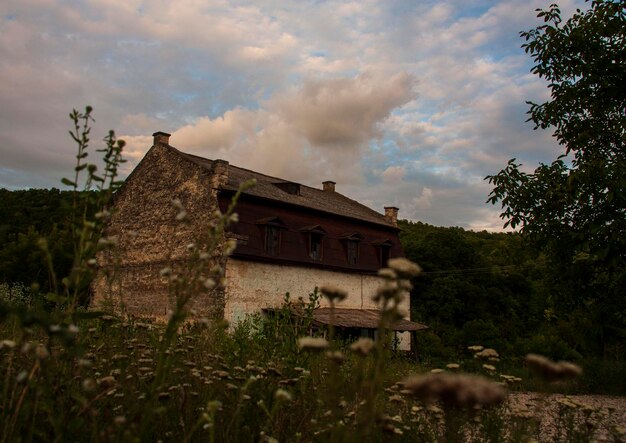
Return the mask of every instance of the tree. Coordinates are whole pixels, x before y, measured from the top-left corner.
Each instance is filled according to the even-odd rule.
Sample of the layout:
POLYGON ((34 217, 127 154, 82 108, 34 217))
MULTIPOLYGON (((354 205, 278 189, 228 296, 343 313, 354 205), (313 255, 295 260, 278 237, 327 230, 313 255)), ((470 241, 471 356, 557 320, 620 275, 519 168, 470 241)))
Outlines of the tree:
MULTIPOLYGON (((529 118, 535 125, 535 129, 554 128, 554 135, 565 151, 551 164, 542 164, 532 173, 524 173, 514 158, 500 173, 485 178, 494 186, 487 201, 494 204, 501 202, 505 226, 518 227, 525 236, 543 248, 566 275, 573 276, 573 269, 583 262, 589 271, 580 294, 573 297, 574 287, 568 294, 569 299, 592 307, 593 312, 610 316, 611 325, 623 334, 626 323, 626 301, 622 293, 625 279, 626 241, 626 1, 596 0, 587 11, 578 10, 564 23, 559 7, 553 4, 546 10, 538 10, 538 16, 544 23, 531 30, 519 33, 525 41, 522 46, 535 62, 531 72, 546 80, 551 93, 550 101, 540 104, 530 102, 529 118)), ((604 327, 600 334, 605 339, 607 331, 604 327)))

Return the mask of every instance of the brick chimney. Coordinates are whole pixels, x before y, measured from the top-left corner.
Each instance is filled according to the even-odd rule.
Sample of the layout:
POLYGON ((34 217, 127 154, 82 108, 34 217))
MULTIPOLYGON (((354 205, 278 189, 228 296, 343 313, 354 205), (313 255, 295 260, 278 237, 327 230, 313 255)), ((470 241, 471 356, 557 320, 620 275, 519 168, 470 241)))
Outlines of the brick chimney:
POLYGON ((169 138, 171 134, 160 131, 153 133, 154 140, 153 143, 154 146, 161 144, 165 145, 169 145, 169 138))
POLYGON ((384 207, 385 211, 385 218, 387 221, 395 226, 397 226, 397 219, 399 208, 391 206, 387 207, 384 207))
POLYGON ((335 187, 336 183, 332 181, 325 181, 321 184, 323 184, 323 191, 326 192, 335 192, 335 187))

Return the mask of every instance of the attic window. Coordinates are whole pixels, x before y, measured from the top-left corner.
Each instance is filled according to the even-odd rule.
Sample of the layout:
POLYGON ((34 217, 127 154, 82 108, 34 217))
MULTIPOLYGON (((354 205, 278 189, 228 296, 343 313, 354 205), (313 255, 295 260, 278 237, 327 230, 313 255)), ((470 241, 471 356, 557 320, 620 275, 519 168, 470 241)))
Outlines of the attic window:
POLYGON ((280 235, 281 231, 279 227, 271 225, 265 225, 265 240, 264 247, 265 251, 268 255, 277 256, 280 250, 280 235))
POLYGON ((300 195, 300 184, 291 182, 278 182, 272 184, 287 193, 293 195, 300 195))
POLYGON ((311 259, 317 261, 321 261, 323 257, 323 238, 326 232, 321 226, 317 225, 303 227, 301 231, 305 233, 307 240, 308 254, 311 259))
POLYGON ((390 251, 393 244, 390 240, 386 239, 384 240, 373 244, 377 248, 379 263, 380 266, 383 267, 387 266, 388 261, 390 257, 390 251))
POLYGON ((352 265, 356 265, 358 263, 359 253, 359 245, 364 236, 357 233, 349 233, 341 237, 344 243, 346 254, 348 264, 352 265))
POLYGON ((348 262, 351 265, 356 265, 358 261, 359 242, 355 240, 347 240, 346 243, 346 250, 348 262))
POLYGON ((275 217, 267 217, 256 221, 256 225, 263 225, 264 239, 264 249, 267 254, 273 256, 279 255, 281 243, 281 231, 286 228, 285 224, 278 217, 274 216, 275 217))

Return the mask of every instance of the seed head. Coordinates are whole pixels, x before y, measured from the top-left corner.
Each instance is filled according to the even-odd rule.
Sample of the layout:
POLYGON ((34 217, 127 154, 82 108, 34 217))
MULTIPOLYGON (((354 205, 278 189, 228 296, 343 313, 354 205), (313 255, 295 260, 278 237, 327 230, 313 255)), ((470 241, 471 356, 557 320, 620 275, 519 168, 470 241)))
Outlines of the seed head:
POLYGON ((490 360, 495 358, 495 359, 499 358, 499 356, 498 352, 491 348, 486 348, 474 354, 474 358, 490 359, 490 360))
POLYGON ((362 337, 350 345, 350 349, 354 352, 362 356, 366 356, 373 350, 375 345, 373 340, 366 337, 362 337))
POLYGON ((50 356, 50 354, 48 350, 45 345, 41 344, 37 345, 37 346, 35 350, 35 354, 38 360, 44 360, 50 356))
POLYGON ((399 277, 404 278, 409 278, 417 276, 422 270, 417 264, 405 258, 398 258, 388 259, 388 267, 397 273, 399 277))
POLYGON ((274 396, 277 401, 290 402, 292 399, 292 395, 287 391, 283 389, 280 388, 275 391, 274 396))
POLYGON ((437 374, 416 375, 408 378, 403 381, 405 388, 418 398, 426 402, 441 401, 446 408, 464 408, 487 407, 499 404, 504 400, 506 393, 503 387, 481 376, 462 374, 439 373, 437 374))
POLYGON ((396 273, 393 269, 387 268, 382 268, 378 270, 378 275, 389 280, 394 280, 398 277, 396 273))
POLYGON ((536 354, 528 354, 525 359, 526 365, 534 372, 547 381, 555 381, 579 377, 583 372, 581 367, 569 362, 560 362, 556 363, 546 357, 536 354))
POLYGON ((314 351, 320 351, 324 349, 328 348, 329 344, 327 340, 323 338, 319 337, 302 337, 298 339, 298 345, 299 349, 303 350, 314 351))

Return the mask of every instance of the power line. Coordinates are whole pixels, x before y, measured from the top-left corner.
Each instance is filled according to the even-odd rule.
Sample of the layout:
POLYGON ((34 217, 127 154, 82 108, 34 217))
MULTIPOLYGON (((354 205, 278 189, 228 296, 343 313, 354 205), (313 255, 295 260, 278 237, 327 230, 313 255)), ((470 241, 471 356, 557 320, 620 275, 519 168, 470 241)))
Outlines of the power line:
POLYGON ((471 274, 490 273, 496 271, 504 271, 522 268, 527 267, 532 265, 528 264, 526 265, 508 265, 487 267, 473 268, 450 270, 424 271, 420 275, 436 275, 459 274, 471 274))

